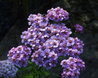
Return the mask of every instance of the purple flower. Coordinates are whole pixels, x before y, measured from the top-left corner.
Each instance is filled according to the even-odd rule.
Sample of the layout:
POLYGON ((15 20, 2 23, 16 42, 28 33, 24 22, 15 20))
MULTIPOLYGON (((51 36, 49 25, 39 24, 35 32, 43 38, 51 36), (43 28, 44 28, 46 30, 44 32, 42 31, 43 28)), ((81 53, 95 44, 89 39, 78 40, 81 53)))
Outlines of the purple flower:
POLYGON ((63 68, 63 73, 61 74, 62 78, 77 78, 80 74, 80 70, 83 70, 85 68, 85 64, 81 59, 77 58, 69 57, 69 59, 65 60, 65 59, 61 61, 61 65, 63 68))
POLYGON ((14 47, 9 51, 8 55, 8 59, 13 62, 16 66, 22 67, 26 67, 28 63, 29 56, 31 53, 31 49, 30 48, 26 46, 21 45, 15 48, 14 47))
POLYGON ((47 17, 51 20, 58 22, 61 21, 70 19, 69 18, 69 13, 65 10, 63 8, 57 7, 58 8, 53 8, 47 11, 47 17))
POLYGON ((45 46, 48 48, 57 48, 59 45, 59 40, 51 39, 49 39, 42 45, 45 46))
POLYGON ((0 77, 8 78, 12 78, 15 77, 18 70, 18 68, 16 68, 14 64, 10 61, 8 60, 3 60, 5 61, 0 61, 0 77))
POLYGON ((49 58, 51 58, 55 60, 58 58, 57 54, 54 52, 50 52, 49 54, 49 58))
POLYGON ((84 29, 83 26, 79 25, 81 24, 78 24, 74 25, 76 32, 83 32, 84 29))
POLYGON ((68 37, 66 41, 67 41, 67 46, 73 46, 75 43, 75 41, 73 37, 68 37))

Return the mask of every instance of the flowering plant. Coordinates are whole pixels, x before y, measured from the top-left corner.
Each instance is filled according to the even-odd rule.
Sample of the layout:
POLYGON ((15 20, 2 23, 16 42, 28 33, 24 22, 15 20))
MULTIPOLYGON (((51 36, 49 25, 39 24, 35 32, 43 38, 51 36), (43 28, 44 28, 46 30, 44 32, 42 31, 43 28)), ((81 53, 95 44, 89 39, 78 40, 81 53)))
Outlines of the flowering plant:
MULTIPOLYGON (((84 43, 79 38, 75 37, 75 38, 71 36, 72 32, 71 29, 66 26, 62 21, 68 20, 69 18, 69 13, 65 10, 63 8, 57 7, 58 8, 53 8, 47 11, 47 14, 45 15, 39 14, 41 13, 35 14, 30 14, 28 18, 28 25, 30 26, 27 30, 22 32, 21 39, 22 39, 21 42, 25 45, 21 45, 15 48, 13 48, 9 51, 8 56, 8 60, 12 62, 13 62, 14 65, 20 67, 25 67, 27 66, 29 61, 34 63, 40 67, 43 67, 47 69, 47 70, 57 66, 58 64, 62 66, 62 71, 61 78, 77 78, 79 76, 80 72, 84 67, 85 69, 85 64, 79 57, 80 54, 83 53, 83 49, 84 43), (60 58, 63 57, 63 59, 60 58)), ((82 31, 78 25, 78 28, 75 29, 81 31, 82 31)), ((76 25, 75 27, 77 27, 76 25)))

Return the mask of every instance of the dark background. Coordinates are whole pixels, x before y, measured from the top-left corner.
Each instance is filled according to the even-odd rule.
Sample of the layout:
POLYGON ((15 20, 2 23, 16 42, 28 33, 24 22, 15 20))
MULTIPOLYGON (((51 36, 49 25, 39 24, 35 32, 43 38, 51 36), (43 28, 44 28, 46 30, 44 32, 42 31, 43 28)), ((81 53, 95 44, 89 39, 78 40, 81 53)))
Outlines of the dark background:
POLYGON ((84 52, 81 56, 81 57, 86 63, 86 67, 85 71, 82 72, 80 78, 98 78, 98 0, 0 0, 0 60, 8 59, 7 58, 7 52, 13 47, 15 47, 21 44, 21 40, 20 38, 21 32, 27 29, 28 27, 27 22, 27 18, 30 13, 41 13, 45 14, 47 10, 53 7, 55 7, 59 6, 65 9, 70 13, 70 17, 69 21, 72 25, 76 23, 78 23, 84 26, 85 30, 84 29, 84 33, 81 34, 77 33, 76 36, 77 36, 82 40, 83 40, 85 45, 84 48, 84 52))

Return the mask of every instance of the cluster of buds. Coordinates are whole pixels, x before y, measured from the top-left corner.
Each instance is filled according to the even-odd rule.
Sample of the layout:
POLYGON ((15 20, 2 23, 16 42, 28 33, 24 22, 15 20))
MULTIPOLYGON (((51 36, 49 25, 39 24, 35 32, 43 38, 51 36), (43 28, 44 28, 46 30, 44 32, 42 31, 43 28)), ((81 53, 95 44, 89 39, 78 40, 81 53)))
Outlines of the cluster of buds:
POLYGON ((78 32, 83 32, 84 29, 83 26, 82 26, 79 24, 75 24, 74 27, 75 27, 75 31, 78 32))

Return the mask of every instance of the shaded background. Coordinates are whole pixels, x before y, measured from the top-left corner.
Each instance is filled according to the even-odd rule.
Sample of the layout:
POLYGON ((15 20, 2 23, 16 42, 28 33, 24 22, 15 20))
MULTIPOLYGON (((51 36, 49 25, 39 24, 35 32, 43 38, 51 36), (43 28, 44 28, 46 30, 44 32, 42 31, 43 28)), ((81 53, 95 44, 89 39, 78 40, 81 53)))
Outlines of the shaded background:
POLYGON ((55 7, 59 6, 67 10, 70 14, 69 24, 70 22, 72 26, 73 25, 77 23, 78 23, 84 26, 85 29, 83 34, 81 34, 77 33, 76 36, 77 36, 82 40, 83 40, 85 44, 84 48, 84 52, 81 56, 81 57, 86 63, 86 70, 82 72, 80 78, 98 78, 98 0, 0 0, 0 60, 3 60, 7 58, 7 53, 14 45, 15 47, 21 44, 20 42, 21 42, 20 36, 22 31, 26 30, 28 27, 27 22, 27 18, 30 13, 41 13, 45 14, 47 10, 53 7, 55 7))

